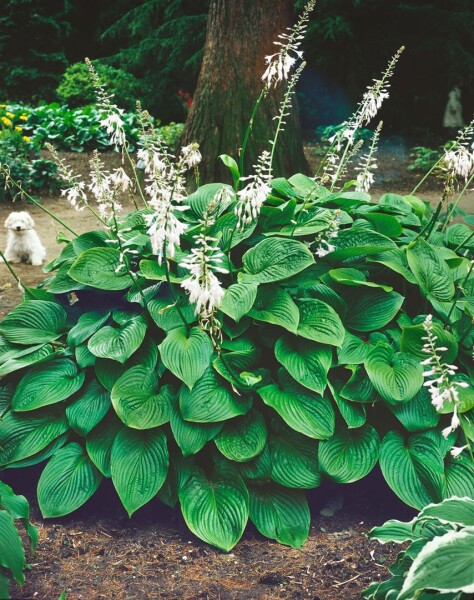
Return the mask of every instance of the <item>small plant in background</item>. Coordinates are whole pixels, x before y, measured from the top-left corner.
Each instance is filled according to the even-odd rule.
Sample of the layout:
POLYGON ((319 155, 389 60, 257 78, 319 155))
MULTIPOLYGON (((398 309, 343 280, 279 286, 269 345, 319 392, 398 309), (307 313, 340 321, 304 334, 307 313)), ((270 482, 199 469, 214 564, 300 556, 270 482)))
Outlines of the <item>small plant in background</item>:
MULTIPOLYGON (((385 194, 375 200, 367 192, 377 134, 360 166, 366 174, 364 181, 344 183, 344 170, 360 146, 356 131, 373 119, 388 94, 388 83, 400 50, 379 79, 365 92, 359 107, 332 140, 323 171, 312 178, 297 173, 288 179, 272 177, 273 152, 291 104, 293 90, 304 63, 292 71, 312 0, 294 30, 284 36, 279 52, 267 58, 267 69, 254 113, 271 85, 287 85, 272 140, 247 177, 229 155, 221 158, 231 171, 234 187, 219 183, 199 186, 199 146, 191 143, 174 156, 154 129, 149 113, 139 110, 140 137, 138 155, 146 180, 142 187, 127 138, 124 112, 114 104, 90 64, 99 99, 101 127, 132 167, 132 179, 121 168, 106 172, 96 152, 87 183, 60 162, 67 199, 97 215, 105 229, 77 235, 70 226, 62 253, 45 268, 49 276, 39 289, 25 289, 24 301, 1 321, 0 374, 6 413, 0 424, 0 465, 14 467, 49 459, 38 482, 38 501, 44 517, 58 517, 74 511, 93 495, 104 477, 111 479, 129 516, 155 497, 173 507, 178 501, 189 529, 203 540, 227 552, 238 542, 249 518, 263 535, 299 549, 309 533, 310 513, 304 490, 317 488, 324 478, 344 484, 363 479, 378 463, 389 487, 407 504, 418 509, 453 495, 474 497, 473 422, 473 235, 465 224, 455 224, 415 196, 385 194), (125 216, 119 211, 122 195, 134 188, 136 209, 125 216), (198 190, 190 194, 186 188, 186 175, 193 172, 198 190), (448 388, 457 393, 439 401, 448 388), (358 183, 365 191, 352 190, 358 183)), ((243 157, 250 127, 241 146, 243 157)))
MULTIPOLYGON (((36 193, 41 190, 47 189, 52 190, 57 189, 59 182, 55 176, 58 171, 53 161, 41 158, 37 148, 29 136, 25 135, 25 128, 15 124, 16 114, 5 109, 5 113, 0 119, 0 163, 8 168, 10 178, 22 182, 22 187, 29 193, 36 193)), ((0 174, 0 199, 11 199, 17 195, 17 191, 7 186, 5 177, 0 174)), ((26 121, 22 119, 20 123, 26 121)))
POLYGON ((474 567, 473 563, 474 533, 474 499, 466 497, 452 497, 440 503, 426 505, 415 518, 408 522, 390 520, 380 527, 372 529, 369 536, 383 543, 393 542, 399 544, 408 543, 406 549, 399 553, 395 562, 389 568, 392 577, 386 581, 372 583, 362 595, 363 600, 412 600, 416 598, 438 598, 446 600, 469 600, 474 593, 474 567))
POLYGON ((410 171, 418 171, 424 173, 426 173, 432 169, 439 161, 444 154, 445 150, 449 149, 453 142, 448 142, 446 145, 438 147, 437 149, 423 146, 412 147, 410 156, 412 160, 406 168, 410 171))
MULTIPOLYGON (((96 94, 92 84, 87 66, 84 62, 71 64, 65 72, 56 91, 57 95, 61 101, 73 108, 96 103, 96 94)), ((120 69, 93 61, 97 72, 111 94, 115 96, 120 105, 129 110, 133 111, 136 101, 141 97, 140 90, 143 84, 130 73, 120 69)))
POLYGON ((25 572, 27 566, 23 543, 17 528, 17 521, 21 521, 28 537, 30 551, 34 556, 38 538, 38 530, 30 523, 29 506, 27 500, 22 496, 16 495, 10 487, 1 481, 0 484, 0 597, 6 599, 10 598, 9 587, 10 587, 9 576, 22 586, 25 580, 25 572))

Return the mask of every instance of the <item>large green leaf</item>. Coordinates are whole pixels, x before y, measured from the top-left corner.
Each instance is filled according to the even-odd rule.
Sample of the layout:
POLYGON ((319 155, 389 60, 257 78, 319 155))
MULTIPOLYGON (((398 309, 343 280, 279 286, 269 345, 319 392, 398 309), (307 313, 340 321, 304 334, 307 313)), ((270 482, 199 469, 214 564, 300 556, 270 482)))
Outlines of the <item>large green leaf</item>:
POLYGON ((439 421, 439 416, 431 402, 431 397, 426 387, 421 387, 415 396, 407 402, 399 403, 389 403, 389 408, 408 432, 412 433, 436 427, 439 421))
POLYGON ((379 289, 367 289, 361 291, 357 290, 351 293, 350 297, 345 295, 349 308, 349 314, 344 324, 349 328, 357 331, 366 332, 380 329, 386 325, 396 316, 404 301, 404 297, 395 292, 385 292, 379 289))
POLYGON ((181 415, 178 403, 175 403, 171 414, 170 425, 175 440, 181 450, 183 456, 187 456, 196 454, 205 446, 207 442, 213 439, 219 432, 222 429, 223 423, 196 423, 184 420, 181 415))
MULTIPOLYGON (((187 197, 186 202, 189 209, 185 214, 186 219, 196 222, 201 222, 207 212, 211 201, 214 205, 213 216, 217 218, 229 205, 232 200, 227 197, 227 201, 222 201, 217 205, 215 201, 216 197, 221 191, 225 189, 232 199, 235 194, 230 186, 220 183, 210 183, 201 186, 194 192, 187 197)), ((231 157, 226 157, 232 160, 231 157)))
POLYGON ((277 359, 286 369, 295 380, 302 385, 322 395, 327 385, 327 374, 332 362, 332 350, 313 341, 299 339, 295 336, 285 335, 278 340, 275 346, 275 355, 277 359))
POLYGON ((362 479, 371 471, 377 462, 379 455, 379 437, 377 431, 368 423, 359 428, 348 430, 337 430, 333 438, 327 441, 320 442, 318 455, 320 468, 332 479, 339 483, 349 483, 362 479))
POLYGON ((333 435, 335 424, 335 413, 330 401, 319 395, 313 394, 297 385, 281 387, 275 384, 259 388, 258 392, 266 404, 278 412, 278 413, 291 428, 309 437, 317 439, 328 439, 333 435))
POLYGON ((65 400, 81 388, 84 380, 84 372, 78 372, 75 364, 70 359, 59 359, 32 368, 21 380, 17 387, 12 400, 12 407, 15 412, 27 411, 53 404, 65 400))
POLYGON ((354 402, 346 400, 341 394, 342 383, 336 380, 333 385, 329 382, 329 387, 340 413, 347 425, 349 429, 358 428, 362 426, 366 421, 366 411, 364 405, 359 405, 354 402))
POLYGON ((184 328, 177 328, 169 331, 165 339, 159 347, 161 359, 164 365, 177 377, 182 381, 191 389, 200 378, 209 366, 213 351, 212 343, 208 334, 198 327, 194 327, 188 331, 184 328))
POLYGON ((279 432, 269 436, 268 445, 270 453, 271 475, 272 480, 286 487, 292 488, 309 489, 319 487, 321 476, 318 464, 318 442, 308 438, 287 428, 280 428, 279 432))
POLYGON ((362 286, 363 287, 380 288, 387 292, 392 291, 393 288, 385 285, 377 284, 373 282, 367 281, 364 273, 354 268, 340 268, 331 270, 328 273, 331 278, 339 284, 358 287, 362 286))
POLYGON ((335 242, 336 249, 331 253, 330 258, 332 260, 342 261, 347 259, 364 258, 370 254, 374 254, 396 248, 395 244, 392 240, 385 236, 365 228, 359 227, 351 227, 353 228, 343 230, 339 232, 335 242))
POLYGON ((474 499, 474 464, 470 456, 464 453, 454 459, 449 453, 445 460, 445 470, 446 486, 445 497, 448 498, 452 496, 465 496, 474 499))
POLYGON ((213 369, 209 367, 190 392, 185 386, 181 386, 180 395, 180 411, 183 418, 188 421, 201 422, 217 422, 229 419, 246 413, 249 409, 251 405, 251 400, 243 397, 239 397, 229 389, 227 382, 218 376, 213 369))
POLYGON ((384 344, 380 344, 372 349, 365 363, 365 368, 370 379, 378 393, 389 403, 402 402, 406 402, 414 397, 422 386, 424 381, 423 374, 423 368, 418 359, 410 354, 403 352, 395 352, 391 346, 384 344))
POLYGON ((111 477, 118 494, 129 516, 153 498, 158 492, 165 480, 168 472, 169 458, 165 433, 159 429, 144 431, 139 431, 123 428, 116 437, 111 452, 111 477))
POLYGON ((103 327, 93 334, 88 343, 88 348, 93 355, 97 357, 115 360, 123 364, 139 347, 142 343, 146 334, 147 326, 145 319, 141 316, 134 316, 120 327, 116 328, 109 326, 103 327))
POLYGON ((239 322, 241 318, 247 314, 254 304, 257 294, 258 284, 242 284, 238 283, 230 286, 225 290, 225 292, 220 309, 225 314, 230 316, 234 321, 239 322))
POLYGON ((364 363, 368 356, 372 348, 382 341, 389 341, 386 337, 379 333, 370 334, 368 340, 365 340, 361 337, 346 331, 345 334, 342 345, 337 351, 339 364, 344 365, 348 364, 355 365, 364 363))
POLYGON ((200 468, 195 467, 193 474, 180 491, 179 496, 182 512, 187 525, 194 534, 206 542, 226 552, 230 551, 236 544, 242 535, 248 519, 249 509, 249 496, 248 491, 243 481, 236 471, 225 465, 217 465, 209 479, 200 468))
POLYGON ((474 594, 474 569, 472 551, 474 547, 474 528, 470 527, 460 531, 451 531, 428 542, 422 549, 411 565, 399 596, 398 600, 410 600, 419 595, 420 591, 428 589, 443 592, 462 592, 466 594, 474 594))
POLYGON ((214 439, 216 446, 223 455, 230 460, 238 462, 244 462, 249 460, 261 453, 266 443, 267 435, 267 429, 264 417, 257 410, 251 410, 245 415, 231 420, 226 423, 221 431, 214 439))
POLYGON ((406 441, 401 433, 392 430, 385 436, 380 449, 380 464, 382 472, 389 486, 405 503, 419 509, 432 502, 438 502, 443 498, 445 485, 444 476, 444 467, 437 444, 433 440, 422 434, 414 434, 406 441))
POLYGON ((175 391, 170 385, 166 384, 158 388, 159 381, 158 374, 155 370, 139 365, 129 369, 118 378, 111 391, 111 401, 117 415, 127 426, 136 429, 150 429, 161 425, 170 421, 172 402, 175 396, 175 391))
POLYGON ((347 370, 352 371, 352 375, 342 388, 340 392, 341 396, 351 402, 355 402, 363 404, 373 404, 381 399, 377 393, 371 381, 368 377, 365 368, 361 365, 346 365, 347 370))
POLYGON ((292 299, 289 293, 282 289, 275 286, 266 286, 259 289, 255 302, 252 308, 247 314, 254 319, 278 325, 296 334, 300 317, 298 308, 292 299))
POLYGON ((63 516, 72 512, 84 504, 96 491, 102 479, 102 475, 77 443, 71 443, 58 450, 43 471, 38 483, 38 501, 43 517, 50 518, 63 516))
POLYGON ((70 426, 81 435, 86 436, 102 419, 108 411, 111 405, 109 392, 104 388, 94 379, 89 382, 85 387, 79 398, 66 408, 66 413, 70 426))
POLYGON ((38 410, 31 414, 27 414, 8 412, 0 421, 0 466, 9 464, 32 456, 44 448, 51 442, 69 429, 65 414, 56 406, 42 410, 38 410))
MULTIPOLYGON (((182 328, 184 324, 179 312, 172 298, 165 297, 151 300, 147 304, 147 308, 153 320, 159 328, 168 331, 177 328, 182 328)), ((177 300, 177 304, 183 316, 187 323, 191 323, 195 320, 194 309, 185 296, 179 296, 177 300)))
MULTIPOLYGON (((14 578, 20 585, 24 583, 25 579, 23 571, 26 566, 25 554, 20 536, 12 517, 6 510, 0 510, 0 566, 10 570, 14 578)), ((2 597, 8 598, 11 596, 7 595, 2 597)))
POLYGON ((449 302, 453 297, 455 289, 452 275, 449 268, 446 263, 438 254, 437 249, 421 238, 409 245, 407 252, 407 257, 410 268, 415 276, 422 292, 426 296, 441 302, 449 302))
POLYGON ((302 299, 299 304, 300 319, 297 334, 303 337, 323 344, 327 344, 335 346, 341 346, 345 335, 345 329, 339 316, 334 309, 323 301, 312 299, 302 299))
POLYGON ((261 283, 279 281, 290 277, 300 272, 314 262, 314 258, 308 248, 302 243, 296 240, 291 239, 271 238, 262 241, 245 253, 242 260, 245 272, 239 274, 239 283, 261 283))
MULTIPOLYGON (((47 359, 51 358, 54 353, 53 345, 48 344, 41 346, 32 346, 26 349, 31 351, 26 353, 19 352, 17 356, 8 359, 0 365, 0 377, 4 377, 6 375, 29 366, 43 362, 47 359)), ((57 351, 56 354, 59 355, 61 351, 57 351)))
POLYGON ((431 504, 423 508, 419 515, 419 519, 428 518, 434 518, 444 523, 454 523, 463 526, 474 527, 474 499, 467 497, 450 497, 437 504, 431 504))
POLYGON ((66 321, 66 314, 63 308, 59 305, 53 302, 40 300, 27 300, 14 308, 0 323, 0 332, 9 342, 17 344, 28 345, 49 342, 58 339, 65 329, 66 321))
MULTIPOLYGON (((402 352, 411 353, 422 361, 428 357, 423 348, 426 341, 422 338, 426 337, 426 332, 421 322, 419 325, 406 326, 402 328, 402 332, 400 340, 400 348, 402 352)), ((442 361, 452 365, 458 354, 458 344, 455 337, 449 332, 445 330, 443 326, 436 322, 432 322, 433 335, 437 336, 437 346, 447 349, 438 353, 442 357, 442 361)))
POLYGON ((260 484, 265 484, 271 482, 271 455, 267 444, 259 455, 253 459, 244 463, 238 464, 239 471, 246 481, 248 480, 260 484))
POLYGON ((110 462, 111 452, 116 436, 124 427, 113 411, 110 411, 106 416, 89 434, 86 439, 86 449, 89 456, 93 462, 105 477, 110 477, 110 462))
POLYGON ((118 291, 123 290, 131 286, 133 281, 127 269, 120 263, 120 250, 113 248, 92 248, 82 253, 75 261, 68 272, 69 276, 80 283, 95 288, 111 291, 118 291))
POLYGON ((253 485, 249 487, 250 499, 250 518, 260 533, 269 538, 298 549, 302 547, 308 536, 310 525, 310 514, 308 504, 304 492, 300 490, 292 490, 273 484, 264 486, 253 485))

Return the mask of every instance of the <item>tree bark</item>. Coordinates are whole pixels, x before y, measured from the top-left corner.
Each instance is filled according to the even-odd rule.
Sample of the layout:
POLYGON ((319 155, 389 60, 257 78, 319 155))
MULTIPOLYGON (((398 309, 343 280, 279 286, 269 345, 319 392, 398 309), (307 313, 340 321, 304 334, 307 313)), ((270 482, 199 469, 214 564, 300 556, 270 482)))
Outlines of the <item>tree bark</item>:
MULTIPOLYGON (((197 86, 182 138, 182 145, 199 142, 203 158, 201 166, 201 182, 229 181, 229 173, 218 158, 222 154, 229 154, 239 162, 239 153, 252 110, 262 88, 261 77, 265 70, 265 56, 277 51, 278 47, 273 44, 279 34, 293 24, 293 1, 287 0, 211 0, 208 21, 203 60, 197 86)), ((270 148, 269 140, 273 138, 276 125, 275 119, 287 85, 280 82, 267 95, 259 107, 245 154, 245 173, 249 174, 261 151, 270 148)), ((296 98, 294 94, 292 112, 286 119, 285 130, 278 141, 273 164, 275 176, 288 176, 298 171, 307 172, 308 166, 304 156, 296 98)))

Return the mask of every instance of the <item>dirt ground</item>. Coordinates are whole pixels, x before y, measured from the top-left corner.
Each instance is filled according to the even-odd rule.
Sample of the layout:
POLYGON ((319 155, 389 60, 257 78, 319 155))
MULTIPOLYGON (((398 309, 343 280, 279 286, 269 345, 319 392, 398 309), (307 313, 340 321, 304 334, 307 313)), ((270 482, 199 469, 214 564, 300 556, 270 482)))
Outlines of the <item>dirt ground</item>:
MULTIPOLYGON (((384 485, 378 472, 362 482, 344 486, 345 507, 332 518, 319 517, 319 511, 325 500, 325 489, 312 491, 309 495, 313 518, 309 540, 300 552, 262 538, 253 527, 249 526, 242 540, 231 553, 225 554, 199 541, 187 530, 180 513, 151 502, 129 520, 120 505, 109 481, 104 482, 94 498, 71 517, 45 521, 41 517, 34 500, 39 469, 27 469, 16 472, 5 471, 1 478, 32 500, 33 522, 41 529, 37 555, 31 558, 32 569, 23 588, 13 587, 12 597, 18 599, 56 600, 64 589, 69 600, 166 598, 170 599, 261 599, 286 598, 324 600, 355 599, 370 582, 387 577, 387 567, 400 548, 390 545, 383 546, 365 537, 370 528, 390 518, 410 519, 414 512, 401 504, 384 485)), ((410 193, 420 176, 406 171, 408 157, 405 148, 392 148, 379 157, 378 183, 372 191, 375 198, 384 192, 410 193)), ((62 228, 39 208, 25 202, 17 202, 13 207, 9 204, 0 204, 0 224, 11 210, 29 210, 36 222, 37 229, 51 260, 60 252, 55 237, 62 228)), ((96 219, 87 211, 77 213, 61 197, 42 198, 43 204, 80 233, 97 227, 96 219)), ((5 265, 0 265, 0 286, 11 284, 0 296, 0 316, 5 314, 21 300, 21 294, 5 265)), ((45 278, 42 269, 21 264, 16 270, 25 285, 34 286, 45 278)), ((436 205, 441 195, 440 183, 429 180, 416 195, 436 205)), ((87 166, 88 155, 70 154, 67 160, 81 171, 87 166)), ((472 191, 464 196, 461 207, 474 213, 474 195, 472 191)), ((0 247, 5 248, 6 232, 0 228, 0 247)), ((117 164, 117 154, 107 157, 108 164, 117 164)), ((317 160, 308 154, 310 162, 317 160)))
MULTIPOLYGON (((333 517, 325 518, 318 515, 329 493, 323 488, 309 492, 308 496, 313 516, 310 535, 302 550, 295 550, 264 538, 250 524, 239 544, 227 555, 201 542, 188 531, 178 510, 172 510, 152 501, 129 519, 120 505, 109 481, 103 482, 95 496, 71 517, 44 521, 33 502, 33 520, 40 530, 40 540, 36 556, 31 559, 31 571, 23 588, 13 585, 13 598, 20 600, 33 599, 55 600, 66 589, 68 600, 124 599, 145 600, 156 598, 192 600, 199 597, 208 600, 293 599, 324 600, 357 599, 370 582, 387 579, 387 568, 401 548, 392 544, 382 545, 366 536, 371 527, 382 523, 389 518, 410 519, 415 513, 396 499, 387 488, 384 492, 380 473, 375 472, 362 482, 343 486, 344 508, 333 517)), ((12 473, 7 471, 3 478, 17 490, 34 499, 34 484, 40 470, 29 469, 12 473)))

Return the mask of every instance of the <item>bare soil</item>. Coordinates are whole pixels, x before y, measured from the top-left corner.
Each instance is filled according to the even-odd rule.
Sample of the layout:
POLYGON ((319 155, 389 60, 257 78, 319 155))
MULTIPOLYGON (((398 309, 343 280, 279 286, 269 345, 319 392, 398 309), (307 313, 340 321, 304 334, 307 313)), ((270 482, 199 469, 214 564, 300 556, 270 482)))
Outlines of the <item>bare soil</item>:
MULTIPOLYGON (((370 528, 390 518, 410 519, 414 512, 400 503, 385 485, 378 471, 361 482, 343 487, 345 507, 332 518, 318 516, 328 494, 323 489, 308 493, 313 516, 309 539, 301 552, 264 539, 250 524, 241 541, 231 553, 225 554, 197 540, 187 529, 179 512, 151 502, 129 520, 120 505, 110 481, 104 481, 95 496, 71 517, 44 521, 35 504, 35 487, 41 468, 3 473, 2 479, 10 483, 18 493, 24 493, 32 503, 33 522, 40 528, 40 540, 36 557, 30 557, 32 568, 22 589, 13 585, 12 598, 56 600, 64 589, 69 600, 166 598, 170 599, 272 599, 281 598, 323 600, 356 599, 371 581, 388 578, 387 568, 400 548, 393 545, 382 545, 366 538, 370 528)), ((392 149, 379 157, 378 184, 372 191, 375 198, 386 192, 409 194, 420 177, 406 170, 408 160, 407 151, 392 149)), ((37 207, 24 201, 0 206, 0 223, 13 210, 29 210, 36 222, 36 227, 51 260, 60 252, 55 237, 63 228, 37 207)), ((43 204, 80 233, 100 227, 89 211, 76 212, 60 197, 42 198, 43 204)), ((0 264, 0 289, 6 284, 12 286, 0 293, 0 317, 21 301, 21 293, 5 265, 0 264)), ((17 264, 16 269, 24 285, 35 286, 46 277, 40 268, 17 264)), ((436 205, 441 195, 441 185, 435 181, 428 181, 416 195, 436 205)), ((89 155, 69 153, 67 160, 79 171, 87 172, 89 155)), ((464 196, 460 207, 474 213, 474 195, 472 191, 464 196)), ((108 166, 119 164, 119 156, 113 154, 104 156, 108 166)), ((0 247, 5 248, 6 233, 0 230, 0 247)), ((308 148, 308 157, 313 166, 316 160, 308 148)))

